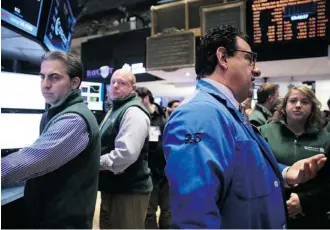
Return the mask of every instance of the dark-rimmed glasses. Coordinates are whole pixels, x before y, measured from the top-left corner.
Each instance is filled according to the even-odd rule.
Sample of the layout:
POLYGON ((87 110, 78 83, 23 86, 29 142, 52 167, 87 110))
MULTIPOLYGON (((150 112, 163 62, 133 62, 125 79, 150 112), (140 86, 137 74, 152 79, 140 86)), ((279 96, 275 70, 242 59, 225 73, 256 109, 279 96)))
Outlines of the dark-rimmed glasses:
POLYGON ((253 66, 254 68, 255 66, 255 65, 257 58, 257 53, 244 50, 236 49, 233 50, 236 51, 243 52, 249 55, 246 55, 246 59, 249 61, 249 65, 253 66))

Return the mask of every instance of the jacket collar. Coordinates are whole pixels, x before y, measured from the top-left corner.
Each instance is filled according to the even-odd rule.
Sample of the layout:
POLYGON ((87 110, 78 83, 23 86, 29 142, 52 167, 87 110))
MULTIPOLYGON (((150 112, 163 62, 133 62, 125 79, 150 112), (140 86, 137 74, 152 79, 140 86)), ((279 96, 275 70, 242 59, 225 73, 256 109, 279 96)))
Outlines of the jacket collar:
POLYGON ((265 117, 267 121, 268 119, 268 118, 273 116, 271 112, 266 108, 263 106, 259 104, 256 104, 255 106, 255 110, 257 110, 261 112, 265 117))
POLYGON ((227 96, 211 83, 202 79, 198 81, 197 86, 197 90, 201 90, 206 92, 210 94, 223 103, 231 112, 235 114, 240 118, 242 119, 240 115, 238 114, 241 114, 239 110, 238 110, 227 96))
POLYGON ((112 109, 116 109, 120 107, 129 101, 136 99, 136 94, 134 93, 132 93, 126 97, 125 98, 112 100, 112 109))
MULTIPOLYGON (((291 131, 291 130, 288 126, 284 120, 281 120, 277 122, 280 123, 282 127, 282 129, 284 132, 284 134, 297 136, 291 131)), ((313 127, 307 127, 307 128, 304 132, 304 133, 299 136, 302 136, 310 134, 316 134, 320 131, 317 128, 313 127)))
POLYGON ((83 102, 83 98, 81 96, 81 91, 78 89, 74 89, 76 90, 72 90, 66 97, 59 101, 57 103, 50 107, 48 111, 53 113, 54 111, 55 113, 62 110, 71 105, 78 103, 83 102))

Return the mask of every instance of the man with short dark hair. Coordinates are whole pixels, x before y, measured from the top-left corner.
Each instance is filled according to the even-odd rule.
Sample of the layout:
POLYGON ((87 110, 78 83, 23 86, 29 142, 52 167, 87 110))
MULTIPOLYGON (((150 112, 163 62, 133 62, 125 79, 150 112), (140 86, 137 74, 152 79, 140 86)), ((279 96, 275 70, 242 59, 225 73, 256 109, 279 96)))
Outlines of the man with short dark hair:
POLYGON ((170 204, 172 215, 172 228, 192 229, 201 228, 205 229, 220 228, 250 229, 283 228, 286 224, 286 209, 282 186, 285 182, 290 185, 304 182, 314 177, 319 169, 324 166, 326 159, 323 154, 299 161, 290 167, 278 165, 268 144, 248 122, 240 105, 249 95, 255 77, 260 76, 260 71, 255 67, 256 59, 256 54, 252 52, 242 33, 232 26, 224 25, 210 30, 202 38, 197 52, 195 71, 200 78, 195 92, 184 100, 178 108, 174 110, 164 130, 163 148, 167 162, 165 171, 170 187, 170 204))
POLYGON ((98 125, 94 116, 85 104, 80 92, 79 88, 84 72, 83 66, 80 59, 72 54, 59 51, 45 53, 42 59, 40 72, 42 93, 47 103, 51 105, 50 109, 43 115, 40 127, 40 136, 33 144, 7 156, 1 159, 1 179, 2 187, 19 181, 26 181, 24 197, 27 207, 27 212, 29 223, 28 228, 51 228, 55 229, 68 228, 92 228, 92 224, 96 199, 101 147, 98 125))
POLYGON ((279 87, 277 84, 269 83, 264 83, 258 88, 257 93, 257 99, 258 103, 256 104, 254 109, 250 117, 249 116, 250 123, 258 127, 267 123, 267 121, 271 119, 273 115, 273 111, 278 103, 279 93, 279 87))
POLYGON ((174 110, 175 109, 180 105, 180 101, 178 100, 172 100, 168 102, 167 111, 167 117, 169 117, 174 110))
POLYGON ((171 216, 169 204, 169 187, 168 182, 165 175, 164 170, 166 163, 162 149, 162 134, 165 126, 166 120, 166 116, 161 107, 155 103, 153 96, 150 90, 144 87, 140 87, 135 90, 137 94, 141 100, 143 105, 147 108, 150 113, 151 117, 151 125, 149 133, 149 152, 148 156, 149 162, 149 166, 151 170, 152 179, 153 183, 153 190, 150 197, 149 205, 146 219, 145 228, 150 229, 169 229, 171 221, 171 216), (157 225, 157 217, 156 213, 158 209, 159 205, 160 211, 159 220, 157 225))

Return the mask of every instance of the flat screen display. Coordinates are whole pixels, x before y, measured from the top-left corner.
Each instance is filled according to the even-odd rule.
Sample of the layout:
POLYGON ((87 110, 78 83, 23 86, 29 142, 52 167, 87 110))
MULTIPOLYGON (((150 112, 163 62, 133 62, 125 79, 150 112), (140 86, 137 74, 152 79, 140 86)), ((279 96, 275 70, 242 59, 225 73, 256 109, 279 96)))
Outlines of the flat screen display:
POLYGON ((40 16, 42 8, 43 0, 6 0, 1 2, 1 20, 2 20, 28 33, 34 36, 37 36, 39 25, 40 16))
POLYGON ((154 103, 158 104, 158 105, 162 106, 162 98, 160 97, 154 97, 154 103))
POLYGON ((27 147, 31 145, 38 139, 39 135, 39 127, 42 115, 43 114, 33 114, 11 113, 0 113, 0 147, 2 149, 9 149, 22 148, 27 147))
POLYGON ((88 82, 82 81, 80 88, 81 92, 81 94, 83 97, 85 102, 90 110, 101 111, 103 110, 104 98, 104 85, 101 83, 92 82, 88 82))
POLYGON ((69 0, 52 0, 51 6, 45 34, 44 39, 44 43, 47 48, 51 51, 55 50, 70 51, 71 40, 73 32, 76 19, 75 18, 72 12, 71 6, 69 0))
POLYGON ((252 0, 247 2, 247 32, 249 36, 249 42, 254 50, 258 53, 258 60, 273 60, 327 56, 327 48, 330 41, 330 26, 329 22, 330 16, 330 1, 326 0, 252 0))
POLYGON ((23 109, 29 109, 44 110, 46 105, 44 98, 41 92, 40 83, 40 76, 36 75, 32 75, 16 73, 1 72, 0 79, 0 108, 23 109))

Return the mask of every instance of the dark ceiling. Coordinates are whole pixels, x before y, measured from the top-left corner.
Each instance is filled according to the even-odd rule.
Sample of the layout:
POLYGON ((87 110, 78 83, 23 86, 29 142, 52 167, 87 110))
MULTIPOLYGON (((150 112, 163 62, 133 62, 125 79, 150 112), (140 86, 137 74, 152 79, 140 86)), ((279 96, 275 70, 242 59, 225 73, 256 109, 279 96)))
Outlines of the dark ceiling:
POLYGON ((145 7, 146 6, 150 8, 150 6, 155 5, 157 4, 159 0, 90 0, 85 3, 85 7, 84 11, 81 15, 81 20, 83 21, 91 19, 97 17, 101 16, 104 12, 106 14, 119 8, 125 7, 126 9, 133 10, 137 8, 145 7))
MULTIPOLYGON (((149 12, 151 6, 159 4, 159 0, 76 0, 77 4, 82 11, 78 17, 78 21, 75 30, 74 37, 82 37, 78 35, 90 34, 87 29, 91 29, 94 34, 93 28, 95 24, 100 24, 102 18, 108 17, 108 20, 103 21, 103 23, 108 24, 126 16, 142 15, 141 18, 149 17, 150 13, 149 12)), ((27 38, 22 35, 2 26, 1 29, 1 41, 2 43, 1 56, 8 59, 26 61, 37 64, 40 62, 40 57, 45 51, 38 43, 27 38)), ((174 1, 172 0, 161 0, 164 1, 174 1)))

